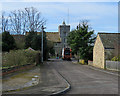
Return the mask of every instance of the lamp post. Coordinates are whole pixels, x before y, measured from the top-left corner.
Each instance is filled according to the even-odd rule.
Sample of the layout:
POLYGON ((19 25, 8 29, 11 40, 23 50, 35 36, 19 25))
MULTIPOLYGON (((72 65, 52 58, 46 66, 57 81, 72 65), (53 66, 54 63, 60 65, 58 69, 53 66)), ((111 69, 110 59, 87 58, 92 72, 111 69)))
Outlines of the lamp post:
POLYGON ((41 47, 41 63, 43 63, 43 33, 45 28, 42 24, 41 30, 42 28, 42 34, 41 47))

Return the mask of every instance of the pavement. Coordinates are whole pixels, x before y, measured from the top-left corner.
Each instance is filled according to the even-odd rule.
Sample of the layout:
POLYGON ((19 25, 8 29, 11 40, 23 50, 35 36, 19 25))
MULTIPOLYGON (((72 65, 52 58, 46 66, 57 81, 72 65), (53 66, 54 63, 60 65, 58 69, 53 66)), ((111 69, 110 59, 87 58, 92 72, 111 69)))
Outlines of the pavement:
POLYGON ((51 67, 50 66, 50 60, 49 62, 45 62, 45 64, 41 66, 37 66, 29 70, 28 70, 21 72, 16 73, 9 76, 7 76, 3 78, 2 79, 2 94, 6 96, 7 94, 11 95, 9 94, 38 94, 43 96, 50 95, 62 94, 63 93, 69 89, 70 89, 70 85, 69 84, 56 70, 51 67))

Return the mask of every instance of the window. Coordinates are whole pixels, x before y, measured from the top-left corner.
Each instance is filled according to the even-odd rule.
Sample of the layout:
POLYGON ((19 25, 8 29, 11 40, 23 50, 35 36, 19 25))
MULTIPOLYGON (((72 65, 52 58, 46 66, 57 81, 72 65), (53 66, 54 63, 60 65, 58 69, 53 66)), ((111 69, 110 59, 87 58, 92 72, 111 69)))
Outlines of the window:
POLYGON ((65 43, 65 39, 64 37, 64 41, 65 43))
POLYGON ((62 33, 64 34, 64 37, 66 37, 66 32, 62 33))
POLYGON ((65 55, 70 55, 70 50, 65 50, 65 54, 64 52, 65 55))

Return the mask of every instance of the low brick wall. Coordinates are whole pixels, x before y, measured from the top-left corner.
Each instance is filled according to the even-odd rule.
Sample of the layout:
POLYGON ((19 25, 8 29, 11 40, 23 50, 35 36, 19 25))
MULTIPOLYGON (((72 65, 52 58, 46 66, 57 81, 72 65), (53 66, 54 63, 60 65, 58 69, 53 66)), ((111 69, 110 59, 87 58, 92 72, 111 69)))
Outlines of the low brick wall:
POLYGON ((88 65, 94 66, 93 65, 93 61, 88 60, 88 65))
POLYGON ((120 72, 120 62, 116 61, 106 61, 106 69, 113 70, 119 70, 120 72))
POLYGON ((37 65, 34 64, 28 64, 26 65, 18 66, 6 69, 2 69, 2 74, 0 75, 4 76, 9 74, 12 73, 26 69, 32 68, 33 67, 37 65))

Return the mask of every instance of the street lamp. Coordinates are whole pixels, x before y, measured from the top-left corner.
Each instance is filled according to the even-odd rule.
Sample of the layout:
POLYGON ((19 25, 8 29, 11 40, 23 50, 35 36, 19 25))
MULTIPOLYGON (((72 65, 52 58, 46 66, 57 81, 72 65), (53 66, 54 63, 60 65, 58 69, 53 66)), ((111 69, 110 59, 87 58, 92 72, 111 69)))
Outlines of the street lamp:
POLYGON ((43 34, 45 28, 47 28, 42 25, 41 30, 42 28, 42 34, 41 47, 41 63, 43 63, 43 34))

